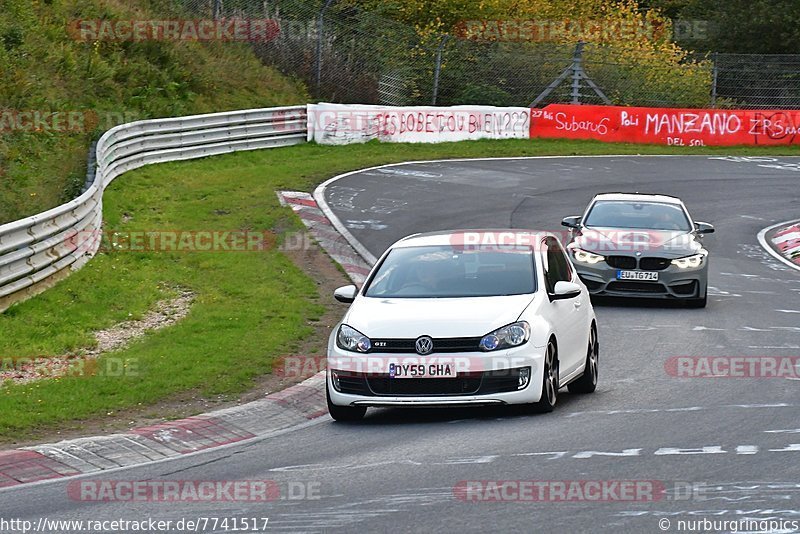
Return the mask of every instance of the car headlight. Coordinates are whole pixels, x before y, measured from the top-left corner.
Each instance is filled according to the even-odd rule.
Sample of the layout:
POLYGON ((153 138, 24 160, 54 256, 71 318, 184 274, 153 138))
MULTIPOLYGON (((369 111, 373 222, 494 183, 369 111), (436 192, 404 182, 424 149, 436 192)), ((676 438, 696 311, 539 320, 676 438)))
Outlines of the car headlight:
POLYGON ((371 348, 371 341, 369 338, 353 328, 343 323, 339 328, 337 335, 337 346, 340 348, 348 351, 364 353, 368 352, 371 348))
POLYGON ((527 342, 530 336, 530 326, 525 320, 507 325, 484 336, 481 340, 479 346, 482 351, 491 351, 519 346, 527 342))
POLYGON ((579 248, 573 248, 573 256, 575 260, 582 263, 591 264, 596 264, 600 262, 606 260, 604 256, 592 253, 579 248))
POLYGON ((671 264, 676 266, 682 269, 690 269, 699 268, 703 263, 708 253, 704 249, 699 253, 694 255, 676 259, 672 260, 671 264))

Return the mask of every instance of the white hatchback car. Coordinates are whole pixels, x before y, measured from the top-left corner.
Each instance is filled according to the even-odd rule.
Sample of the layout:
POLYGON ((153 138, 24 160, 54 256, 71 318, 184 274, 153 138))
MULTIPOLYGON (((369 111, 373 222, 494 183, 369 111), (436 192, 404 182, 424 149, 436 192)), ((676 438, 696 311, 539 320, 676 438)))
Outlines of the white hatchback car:
POLYGON ((543 413, 554 410, 559 388, 566 386, 574 393, 592 393, 596 388, 598 372, 598 342, 595 313, 586 290, 558 239, 554 235, 513 230, 461 230, 412 235, 395 243, 379 259, 360 291, 353 285, 336 289, 335 299, 352 304, 330 338, 328 347, 327 394, 329 412, 335 420, 357 420, 364 417, 367 407, 401 407, 523 404, 543 413))

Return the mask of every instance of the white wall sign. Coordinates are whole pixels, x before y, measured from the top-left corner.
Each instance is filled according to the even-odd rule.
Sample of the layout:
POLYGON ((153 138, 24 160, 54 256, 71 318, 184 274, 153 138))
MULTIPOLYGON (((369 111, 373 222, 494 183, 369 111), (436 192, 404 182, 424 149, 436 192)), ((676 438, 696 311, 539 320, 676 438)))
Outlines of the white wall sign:
POLYGON ((465 106, 443 107, 398 107, 363 105, 348 105, 322 103, 308 105, 308 140, 323 144, 345 144, 366 142, 375 139, 392 142, 430 143, 485 139, 529 138, 530 122, 530 108, 519 107, 465 106))

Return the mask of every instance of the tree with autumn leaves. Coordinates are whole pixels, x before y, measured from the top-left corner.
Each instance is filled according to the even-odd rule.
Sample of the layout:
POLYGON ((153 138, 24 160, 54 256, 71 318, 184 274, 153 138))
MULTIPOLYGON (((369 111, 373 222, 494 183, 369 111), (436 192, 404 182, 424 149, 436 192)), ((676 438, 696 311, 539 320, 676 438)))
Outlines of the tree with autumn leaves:
MULTIPOLYGON (((518 46, 522 41, 529 45, 528 52, 534 55, 545 44, 572 47, 579 41, 587 42, 586 69, 615 104, 628 105, 647 99, 651 104, 693 106, 708 105, 711 80, 711 63, 696 58, 671 40, 672 22, 657 9, 645 9, 635 0, 610 1, 606 0, 466 0, 341 0, 345 4, 373 12, 413 27, 421 40, 419 46, 411 53, 415 61, 430 64, 432 55, 443 35, 449 35, 456 39, 489 44, 493 53, 507 56, 526 52, 518 46)), ((492 60, 484 54, 476 53, 472 66, 445 54, 443 74, 458 78, 457 73, 447 73, 447 68, 461 68, 472 74, 480 72, 482 65, 492 60)), ((515 102, 524 106, 529 102, 515 102)))
POLYGON ((627 1, 601 0, 475 0, 339 0, 358 6, 384 13, 387 17, 416 26, 421 31, 447 31, 462 21, 472 20, 523 19, 532 20, 551 19, 584 20, 597 19, 650 21, 668 25, 670 20, 699 20, 707 23, 707 32, 698 39, 688 39, 688 43, 695 51, 737 53, 796 54, 800 52, 800 32, 796 29, 800 23, 800 3, 796 0, 649 0, 627 1))

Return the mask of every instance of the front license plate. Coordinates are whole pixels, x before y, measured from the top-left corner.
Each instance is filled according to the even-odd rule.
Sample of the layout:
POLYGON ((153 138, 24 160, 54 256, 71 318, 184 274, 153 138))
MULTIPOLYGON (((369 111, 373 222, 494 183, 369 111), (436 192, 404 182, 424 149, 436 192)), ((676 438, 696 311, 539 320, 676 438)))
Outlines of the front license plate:
POLYGON ((389 363, 389 374, 390 378, 457 378, 457 374, 455 366, 451 363, 437 363, 415 364, 401 364, 389 363))
POLYGON ((658 272, 632 271, 621 270, 617 272, 617 279, 620 280, 649 281, 658 281, 658 272))

